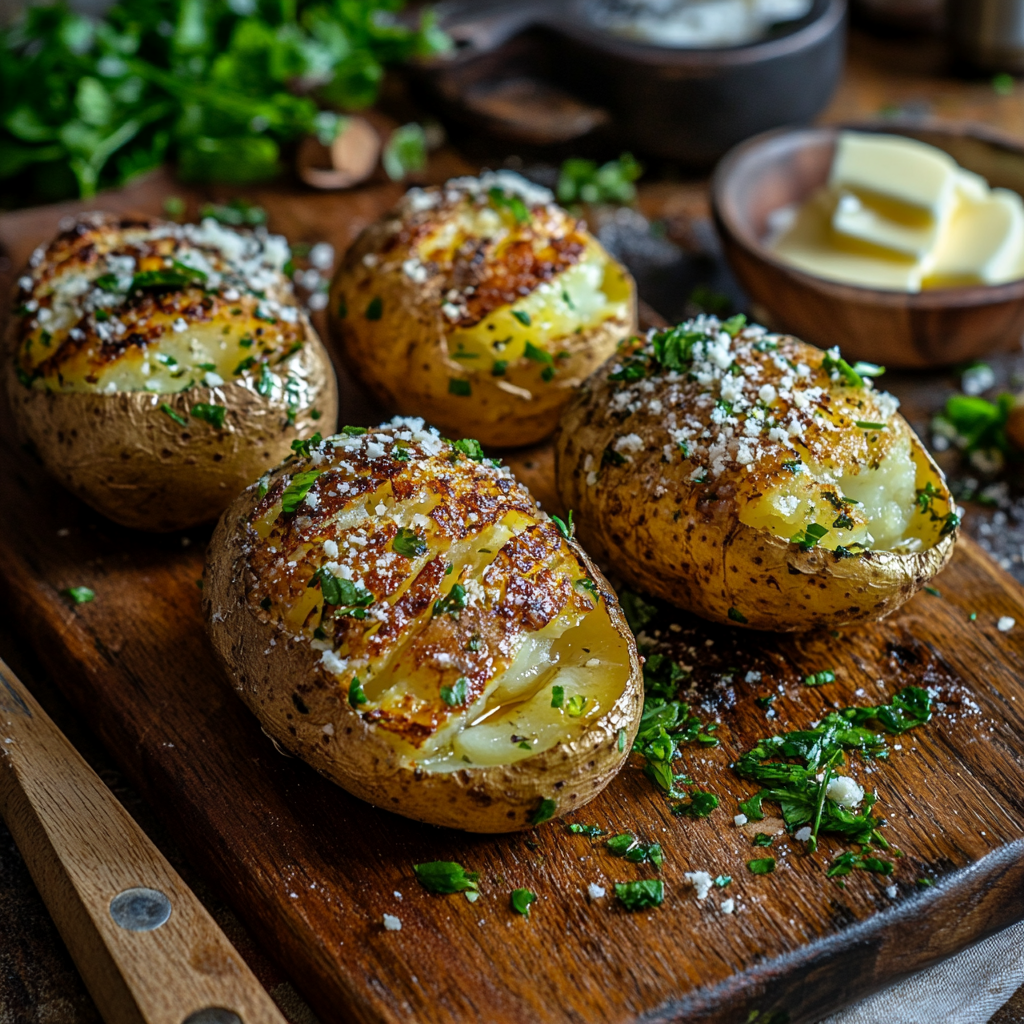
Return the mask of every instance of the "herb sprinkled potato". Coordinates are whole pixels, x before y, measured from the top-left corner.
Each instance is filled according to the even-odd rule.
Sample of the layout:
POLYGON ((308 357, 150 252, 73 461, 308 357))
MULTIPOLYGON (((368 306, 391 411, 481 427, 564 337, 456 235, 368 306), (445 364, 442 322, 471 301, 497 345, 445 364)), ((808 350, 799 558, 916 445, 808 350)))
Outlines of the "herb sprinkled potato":
POLYGON ((208 219, 198 226, 90 215, 82 216, 45 248, 37 249, 18 285, 17 307, 8 333, 7 384, 19 427, 53 475, 95 508, 123 525, 168 531, 215 518, 244 487, 287 454, 294 439, 317 428, 335 429, 338 391, 328 356, 306 316, 297 306, 284 268, 290 254, 283 238, 262 232, 239 233, 208 219))
POLYGON ((491 446, 529 445, 551 434, 575 387, 615 351, 616 344, 636 329, 635 290, 631 277, 572 216, 552 202, 552 194, 508 170, 452 180, 441 188, 411 189, 394 210, 364 232, 348 252, 333 283, 330 299, 331 322, 347 361, 381 402, 396 412, 422 416, 451 436, 470 435, 491 446))
POLYGON ((595 555, 633 586, 711 619, 768 630, 797 631, 880 618, 898 607, 940 571, 951 555, 960 519, 943 476, 898 410, 898 400, 872 385, 881 368, 867 364, 848 365, 836 348, 825 352, 791 337, 771 334, 739 317, 723 322, 706 316, 632 342, 590 379, 563 417, 556 440, 556 471, 562 500, 579 514, 581 539, 595 555))
POLYGON ((373 804, 419 820, 476 832, 515 831, 582 806, 604 788, 627 758, 642 709, 642 677, 636 646, 610 586, 560 521, 548 519, 509 471, 485 459, 475 440, 446 441, 419 419, 398 419, 373 431, 350 427, 337 436, 300 443, 294 456, 243 493, 224 514, 211 543, 203 597, 210 636, 239 693, 272 737, 346 789, 373 804))

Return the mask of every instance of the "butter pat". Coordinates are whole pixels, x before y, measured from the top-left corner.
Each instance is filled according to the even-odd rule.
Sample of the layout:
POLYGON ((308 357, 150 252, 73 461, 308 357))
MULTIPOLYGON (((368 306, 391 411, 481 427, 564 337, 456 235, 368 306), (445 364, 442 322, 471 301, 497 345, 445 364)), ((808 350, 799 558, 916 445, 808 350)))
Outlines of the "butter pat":
POLYGON ((956 211, 949 226, 936 248, 927 270, 926 287, 944 287, 975 284, 993 284, 1007 281, 1018 275, 1024 244, 1024 203, 1018 194, 1006 189, 994 189, 980 201, 963 201, 956 211))
POLYGON ((908 292, 934 288, 998 284, 1024 277, 1024 200, 1014 191, 990 188, 984 177, 959 167, 948 154, 912 139, 892 135, 845 132, 839 135, 829 181, 783 224, 778 214, 774 238, 765 242, 783 259, 811 275, 857 286, 908 292))
POLYGON ((908 206, 911 213, 924 213, 939 221, 947 215, 955 197, 959 167, 949 155, 938 149, 915 140, 895 135, 843 132, 839 137, 830 176, 830 184, 835 188, 867 192, 908 206))

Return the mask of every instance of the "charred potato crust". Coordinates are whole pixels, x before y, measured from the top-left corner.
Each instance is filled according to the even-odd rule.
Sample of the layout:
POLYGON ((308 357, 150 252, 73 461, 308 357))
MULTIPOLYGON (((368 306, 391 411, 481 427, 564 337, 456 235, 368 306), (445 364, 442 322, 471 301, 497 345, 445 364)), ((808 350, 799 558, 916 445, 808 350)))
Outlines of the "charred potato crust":
POLYGON ((551 434, 573 391, 636 328, 635 289, 628 274, 575 219, 551 202, 551 195, 508 171, 475 178, 455 179, 441 188, 413 189, 394 210, 362 233, 342 261, 329 295, 332 330, 346 362, 388 409, 422 417, 452 436, 472 436, 489 445, 508 447, 533 443, 551 434))
POLYGON ((354 795, 410 818, 474 832, 505 832, 529 827, 543 806, 558 816, 589 802, 614 776, 627 758, 642 708, 642 676, 636 647, 610 586, 576 542, 566 540, 508 471, 489 464, 474 442, 446 442, 419 420, 399 420, 373 431, 318 438, 240 496, 223 515, 210 545, 203 597, 210 637, 238 692, 272 737, 354 795))
POLYGON ((581 540, 596 557, 638 590, 658 596, 712 620, 766 630, 801 631, 881 618, 901 605, 942 569, 951 555, 960 519, 941 473, 897 409, 897 400, 874 389, 869 376, 879 368, 849 366, 835 349, 825 353, 794 338, 704 318, 634 341, 589 380, 563 418, 555 440, 557 480, 562 501, 577 512, 581 540))
POLYGON ((123 525, 159 531, 174 530, 215 518, 244 486, 287 454, 294 439, 318 427, 333 430, 337 414, 337 388, 329 358, 305 314, 296 307, 288 280, 281 271, 288 247, 276 236, 243 235, 210 222, 183 226, 95 214, 82 216, 47 247, 37 250, 18 285, 15 314, 10 320, 5 347, 7 386, 19 429, 53 475, 94 508, 123 525))

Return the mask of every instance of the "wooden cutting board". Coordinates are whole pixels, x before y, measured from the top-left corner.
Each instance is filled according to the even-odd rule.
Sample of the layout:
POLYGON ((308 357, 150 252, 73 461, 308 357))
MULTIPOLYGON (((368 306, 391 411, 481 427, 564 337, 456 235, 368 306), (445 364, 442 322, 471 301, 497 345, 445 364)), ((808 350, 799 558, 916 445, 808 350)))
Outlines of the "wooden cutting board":
MULTIPOLYGON (((14 445, 5 408, 0 449, 0 584, 17 622, 65 693, 194 861, 291 977, 325 1024, 336 1021, 417 1022, 809 1022, 944 957, 1024 916, 1024 683, 1024 592, 966 539, 938 582, 942 597, 922 593, 884 624, 832 633, 782 637, 711 626, 682 614, 654 625, 679 661, 692 667, 701 717, 720 722, 718 749, 685 748, 676 768, 719 796, 721 806, 705 821, 674 817, 633 759, 603 795, 573 818, 662 844, 666 900, 661 908, 630 915, 608 897, 591 899, 587 887, 652 876, 653 869, 610 857, 600 842, 570 834, 562 821, 510 836, 480 837, 425 827, 363 804, 275 748, 224 681, 203 632, 198 586, 209 529, 156 537, 115 528, 50 482, 32 457, 14 445), (852 773, 877 791, 890 842, 902 851, 892 879, 857 870, 839 886, 824 869, 846 846, 827 837, 813 857, 782 835, 768 851, 752 846, 753 833, 772 824, 733 825, 738 802, 755 790, 729 770, 728 763, 764 733, 808 725, 832 707, 880 702, 909 683, 934 688, 941 706, 931 723, 891 742, 890 760, 852 773), (429 894, 414 880, 413 863, 455 859, 481 875, 479 900, 429 894), (685 872, 732 875, 733 883, 700 902, 685 872), (528 921, 510 910, 509 893, 526 886, 540 897, 528 921), (745 864, 770 851, 779 861, 774 875, 753 876, 745 864), (75 607, 61 591, 81 584, 94 589, 96 601, 75 607), (810 690, 801 679, 828 667, 837 682, 810 690), (754 700, 778 691, 773 720, 754 700), (401 931, 384 930, 384 913, 401 919, 401 931), (1002 615, 1018 622, 1008 633, 996 629, 1002 615)), ((345 242, 397 196, 398 187, 382 184, 348 196, 257 195, 271 213, 271 226, 296 240, 345 242)), ((0 221, 8 277, 53 229, 67 207, 7 214, 0 221)), ((555 510, 550 452, 542 447, 509 460, 548 508, 555 510)), ((106 208, 155 212, 171 186, 159 177, 102 202, 106 208)), ((375 414, 346 386, 348 422, 367 422, 375 414)))

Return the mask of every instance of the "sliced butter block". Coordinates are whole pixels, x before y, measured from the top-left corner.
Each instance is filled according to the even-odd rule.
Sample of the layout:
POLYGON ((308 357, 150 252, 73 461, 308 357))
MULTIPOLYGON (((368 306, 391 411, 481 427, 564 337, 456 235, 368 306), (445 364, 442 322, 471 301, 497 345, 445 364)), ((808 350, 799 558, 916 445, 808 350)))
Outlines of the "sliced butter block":
POLYGON ((884 134, 842 132, 838 139, 830 177, 830 185, 893 201, 892 219, 912 219, 924 212, 939 221, 946 217, 954 198, 959 168, 954 159, 941 150, 909 138, 884 134))
POLYGON ((958 205, 927 266, 924 287, 945 287, 973 284, 996 284, 1019 278, 1024 247, 1024 202, 1018 194, 1006 189, 992 189, 980 202, 963 199, 958 205))
POLYGON ((894 255, 889 258, 879 257, 877 247, 869 246, 856 240, 844 239, 840 245, 831 224, 838 197, 828 189, 821 191, 801 208, 792 224, 771 247, 782 259, 811 275, 837 282, 895 291, 916 292, 921 288, 921 261, 894 255))
POLYGON ((917 225, 892 219, 851 192, 843 191, 839 196, 832 218, 832 226, 842 244, 843 239, 854 240, 882 250, 878 255, 883 258, 893 256, 915 259, 920 259, 930 252, 935 245, 940 232, 940 222, 929 216, 917 225))

